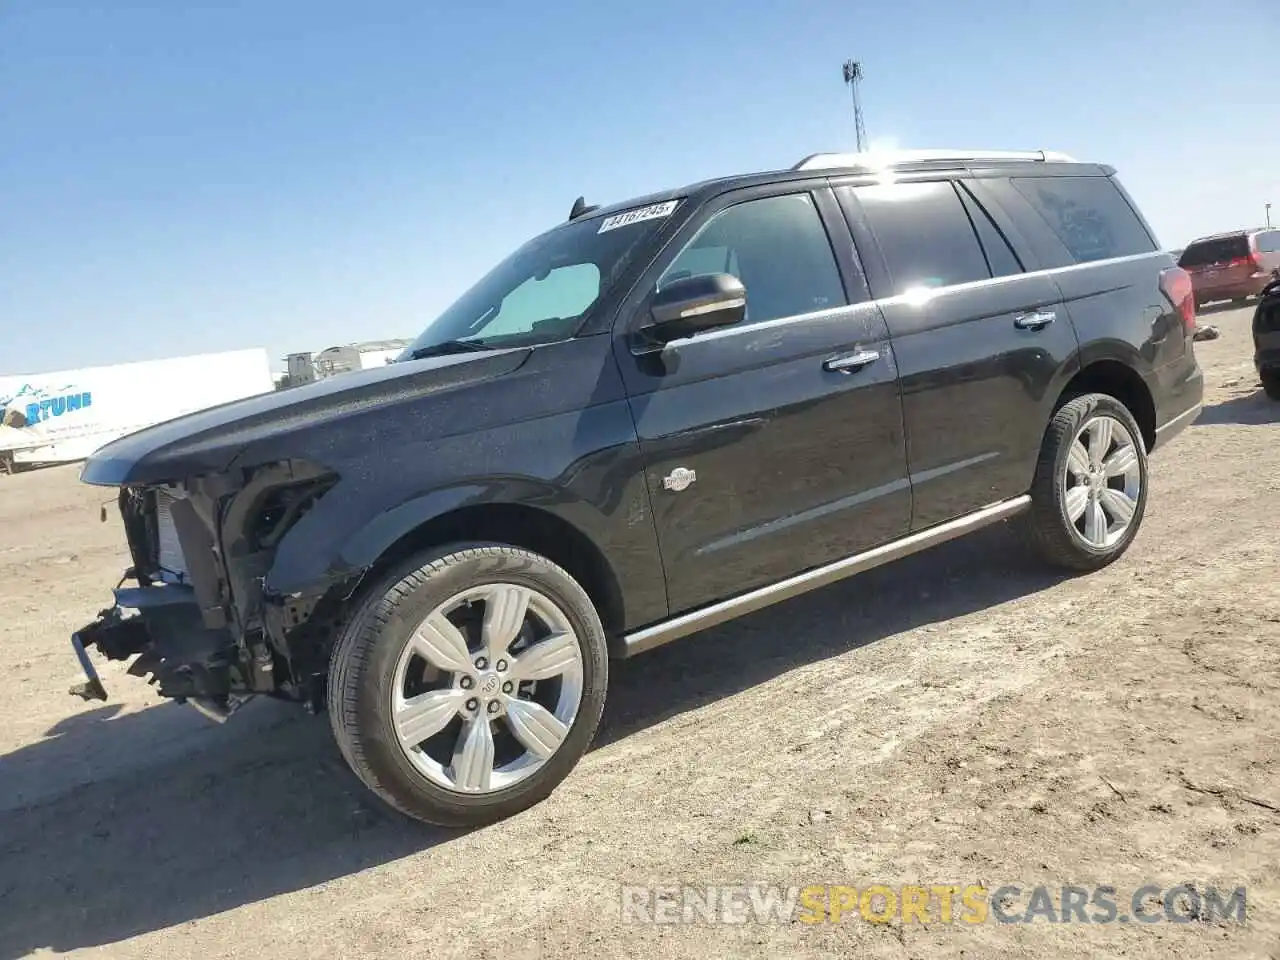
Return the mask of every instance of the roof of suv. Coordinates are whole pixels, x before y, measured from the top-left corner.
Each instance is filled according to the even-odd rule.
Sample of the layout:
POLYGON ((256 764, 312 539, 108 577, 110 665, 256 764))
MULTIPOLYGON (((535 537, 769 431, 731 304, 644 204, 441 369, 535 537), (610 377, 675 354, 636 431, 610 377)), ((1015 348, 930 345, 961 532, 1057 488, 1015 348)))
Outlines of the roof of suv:
POLYGON ((977 167, 1041 164, 1073 164, 1100 169, 1107 173, 1115 172, 1108 167, 1080 161, 1064 153, 1044 150, 1028 151, 942 149, 926 149, 848 153, 818 153, 807 156, 790 168, 733 175, 700 181, 677 188, 665 190, 590 209, 574 219, 586 220, 680 198, 693 198, 706 193, 717 193, 730 188, 746 187, 790 180, 810 179, 820 174, 841 175, 872 174, 909 167, 911 171, 971 170, 977 167))
POLYGON ((1200 243, 1248 236, 1260 232, 1264 232, 1269 228, 1261 227, 1255 228, 1245 228, 1222 232, 1197 238, 1187 245, 1189 246, 1200 243))

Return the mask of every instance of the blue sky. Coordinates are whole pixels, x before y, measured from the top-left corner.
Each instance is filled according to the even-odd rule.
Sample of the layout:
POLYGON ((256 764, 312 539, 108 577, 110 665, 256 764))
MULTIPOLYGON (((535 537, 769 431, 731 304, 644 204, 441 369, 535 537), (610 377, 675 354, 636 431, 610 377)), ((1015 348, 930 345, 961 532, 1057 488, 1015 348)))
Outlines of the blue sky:
POLYGON ((1280 10, 1273 0, 1153 0, 962 4, 932 0, 694 3, 684 0, 446 4, 389 0, 366 4, 286 0, 243 2, 7 0, 0 10, 0 373, 22 373, 220 349, 265 346, 273 356, 355 340, 412 335, 516 244, 564 218, 578 193, 603 203, 708 176, 790 164, 811 151, 852 148, 854 127, 839 65, 850 56, 865 63, 864 106, 872 141, 903 146, 1054 148, 1114 164, 1166 246, 1180 246, 1197 234, 1262 222, 1265 199, 1280 219, 1280 95, 1275 56, 1280 10))

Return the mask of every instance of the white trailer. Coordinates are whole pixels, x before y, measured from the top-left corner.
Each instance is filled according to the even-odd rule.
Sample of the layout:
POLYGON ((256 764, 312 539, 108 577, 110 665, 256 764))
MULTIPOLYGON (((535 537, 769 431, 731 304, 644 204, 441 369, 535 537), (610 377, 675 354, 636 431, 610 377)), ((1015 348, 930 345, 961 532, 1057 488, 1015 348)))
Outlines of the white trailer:
POLYGON ((268 355, 265 349, 249 349, 22 376, 0 376, 0 473, 19 465, 49 464, 82 460, 107 443, 138 430, 183 415, 275 389, 268 355))

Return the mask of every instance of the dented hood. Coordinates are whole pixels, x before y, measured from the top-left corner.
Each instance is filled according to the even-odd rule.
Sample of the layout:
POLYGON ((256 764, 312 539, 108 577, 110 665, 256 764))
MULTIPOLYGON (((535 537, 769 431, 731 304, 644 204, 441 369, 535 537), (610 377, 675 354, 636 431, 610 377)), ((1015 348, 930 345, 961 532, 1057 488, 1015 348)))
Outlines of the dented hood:
POLYGON ((457 411, 459 404, 444 404, 449 410, 433 417, 431 408, 441 406, 439 398, 464 393, 471 385, 513 372, 529 357, 528 348, 441 356, 339 375, 313 383, 227 403, 149 427, 101 447, 86 462, 81 475, 83 482, 102 485, 149 484, 168 482, 289 457, 302 457, 324 463, 326 449, 368 436, 370 422, 395 410, 414 419, 426 434, 466 428, 457 411))

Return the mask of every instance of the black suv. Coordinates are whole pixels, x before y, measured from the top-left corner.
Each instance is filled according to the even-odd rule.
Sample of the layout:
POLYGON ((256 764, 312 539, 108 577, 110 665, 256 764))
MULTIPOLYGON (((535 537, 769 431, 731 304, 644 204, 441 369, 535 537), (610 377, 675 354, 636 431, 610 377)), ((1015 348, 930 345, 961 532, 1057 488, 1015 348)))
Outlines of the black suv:
POLYGON ((1280 401, 1280 278, 1276 278, 1260 293, 1261 300, 1254 313, 1252 327, 1255 346, 1254 362, 1266 396, 1273 400, 1280 401))
POLYGON ((1044 152, 932 153, 815 155, 786 170, 714 180, 601 209, 575 202, 569 220, 521 246, 436 319, 394 364, 218 407, 144 430, 101 449, 83 468, 83 481, 117 488, 132 561, 111 607, 72 638, 89 680, 76 693, 106 697, 86 647, 113 659, 137 657, 130 671, 220 720, 259 693, 328 710, 338 746, 360 779, 402 813, 442 825, 476 824, 511 814, 547 796, 589 747, 604 707, 609 655, 625 657, 1002 520, 1015 518, 1044 558, 1083 572, 1112 562, 1135 538, 1147 501, 1148 453, 1195 420, 1203 384, 1193 351, 1194 297, 1189 277, 1159 245, 1110 168, 1044 152))

